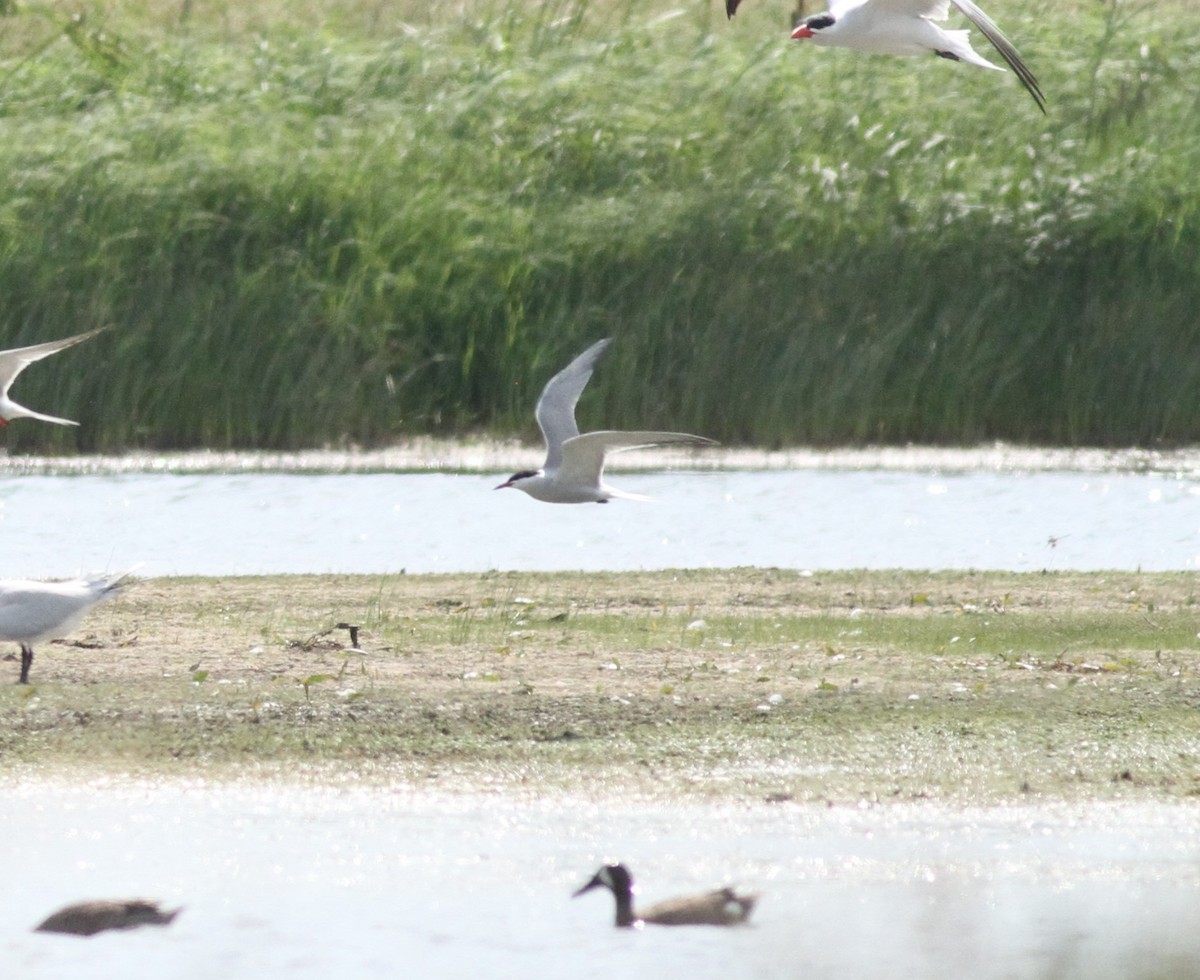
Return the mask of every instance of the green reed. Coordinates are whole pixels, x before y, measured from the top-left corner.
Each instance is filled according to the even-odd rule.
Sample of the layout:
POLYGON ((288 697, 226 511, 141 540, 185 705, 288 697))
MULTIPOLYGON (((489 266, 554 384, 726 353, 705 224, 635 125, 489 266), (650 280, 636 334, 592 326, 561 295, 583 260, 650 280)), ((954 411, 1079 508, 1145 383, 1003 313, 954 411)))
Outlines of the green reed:
POLYGON ((289 17, 266 6, 244 24, 189 10, 94 14, 70 28, 48 16, 9 15, 0 79, 0 348, 106 325, 109 334, 24 374, 13 394, 34 407, 83 420, 78 432, 21 422, 7 431, 10 449, 373 444, 423 432, 535 435, 531 410, 542 382, 596 337, 619 337, 580 408, 583 424, 691 429, 736 444, 1010 440, 1105 445, 1180 443, 1200 438, 1200 232, 1200 105, 1189 79, 1200 76, 1200 14, 1186 4, 1069 6, 1048 12, 1028 2, 993 11, 1039 75, 1051 107, 1044 119, 1010 76, 929 60, 871 58, 788 43, 785 8, 749 2, 733 24, 708 6, 652 10, 564 1, 536 8, 496 3, 379 28, 368 6, 344 2, 289 17))

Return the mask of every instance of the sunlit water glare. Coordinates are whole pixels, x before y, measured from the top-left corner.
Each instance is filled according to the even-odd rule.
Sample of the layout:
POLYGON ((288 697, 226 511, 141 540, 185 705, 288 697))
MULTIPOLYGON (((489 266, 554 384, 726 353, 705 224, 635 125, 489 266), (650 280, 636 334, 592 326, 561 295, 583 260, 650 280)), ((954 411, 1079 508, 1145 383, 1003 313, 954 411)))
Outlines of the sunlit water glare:
POLYGON ((895 568, 1034 570, 1185 570, 1200 567, 1200 480, 1163 473, 950 473, 879 470, 819 471, 616 474, 613 483, 657 498, 655 503, 617 501, 604 505, 548 505, 511 490, 492 492, 503 476, 436 474, 135 474, 112 476, 13 476, 0 481, 0 576, 54 576, 142 563, 145 576, 194 574, 464 572, 492 570, 644 570, 677 567, 767 566, 802 569, 895 568))
POLYGON ((1200 809, 1175 805, 1083 805, 977 810, 928 805, 854 806, 610 804, 583 799, 436 794, 407 786, 301 787, 275 783, 241 784, 98 782, 80 785, 34 780, 6 784, 5 836, 0 851, 7 883, 0 897, 0 963, 23 980, 118 976, 131 980, 291 977, 586 978, 613 976, 672 978, 970 978, 1045 977, 1086 980, 1194 977, 1200 969, 1200 809), (763 896, 749 928, 615 930, 611 900, 604 892, 569 898, 602 862, 615 857, 631 865, 646 902, 731 882, 763 896), (187 907, 173 927, 82 939, 26 931, 59 905, 86 897, 144 895, 187 907))

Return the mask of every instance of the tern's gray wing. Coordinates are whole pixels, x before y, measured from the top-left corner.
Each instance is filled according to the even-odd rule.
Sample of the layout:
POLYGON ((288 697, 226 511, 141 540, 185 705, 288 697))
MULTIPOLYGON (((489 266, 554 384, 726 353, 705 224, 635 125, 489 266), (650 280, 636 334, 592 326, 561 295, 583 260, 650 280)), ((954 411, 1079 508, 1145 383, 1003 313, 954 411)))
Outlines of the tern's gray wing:
POLYGON ((18 580, 6 580, 0 583, 0 637, 16 642, 20 642, 62 635, 71 631, 75 622, 97 601, 84 582, 78 580, 66 582, 42 582, 18 580))
POLYGON ((580 434, 575 418, 575 407, 592 374, 596 362, 613 339, 607 337, 591 346, 551 379, 545 386, 536 406, 536 417, 546 443, 547 453, 544 469, 548 472, 555 470, 562 460, 564 442, 580 434))
POLYGON ((101 331, 103 327, 98 329, 64 339, 31 346, 4 351, 0 351, 0 394, 6 392, 14 380, 29 364, 88 339, 101 331))
POLYGON ((955 7, 961 11, 988 40, 1034 99, 1041 111, 1046 115, 1045 100, 1036 78, 1026 65, 1013 45, 986 13, 971 0, 952 0, 955 7))
MULTIPOLYGON (((878 2, 878 0, 830 0, 827 4, 828 11, 834 18, 840 18, 849 10, 855 7, 862 6, 869 2, 878 2)), ((727 17, 731 19, 737 12, 742 0, 726 0, 726 7, 727 17)), ((917 0, 922 6, 932 6, 931 0, 917 0)), ((932 0, 947 6, 951 0, 932 0)))
MULTIPOLYGON (((864 5, 869 2, 878 4, 879 0, 828 0, 827 7, 828 12, 835 18, 841 18, 848 10, 864 5)), ((726 10, 728 18, 733 18, 743 0, 726 0, 726 10)), ((947 6, 951 0, 915 0, 920 6, 932 6, 935 2, 947 6)), ((796 16, 800 16, 799 9, 802 5, 798 3, 796 16)), ((906 0, 909 4, 914 0, 906 0)), ((820 12, 818 8, 812 12, 820 12)))
POLYGON ((17 642, 62 636, 72 631, 85 614, 95 605, 121 588, 122 584, 140 565, 121 573, 95 575, 87 578, 62 581, 45 581, 8 579, 0 580, 0 638, 17 642))
POLYGON ((556 475, 558 480, 565 485, 577 485, 588 486, 598 484, 608 453, 656 446, 677 445, 706 446, 717 445, 712 439, 683 433, 648 431, 596 431, 573 437, 564 444, 561 464, 556 475))

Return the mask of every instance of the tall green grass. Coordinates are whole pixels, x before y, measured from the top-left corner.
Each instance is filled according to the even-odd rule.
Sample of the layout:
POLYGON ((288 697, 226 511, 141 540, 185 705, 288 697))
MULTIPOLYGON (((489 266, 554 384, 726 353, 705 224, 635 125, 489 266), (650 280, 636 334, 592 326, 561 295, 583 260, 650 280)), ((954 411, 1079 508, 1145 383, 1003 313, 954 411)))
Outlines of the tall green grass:
POLYGON ((991 10, 1038 74, 1051 106, 1044 119, 1012 77, 930 59, 874 58, 787 42, 787 6, 750 1, 731 25, 715 5, 647 9, 575 2, 437 9, 406 27, 353 0, 296 9, 205 5, 118 5, 70 22, 53 13, 9 13, 0 83, 0 348, 107 325, 107 335, 26 372, 13 393, 31 406, 84 420, 77 432, 22 422, 7 430, 11 449, 374 444, 422 432, 533 435, 532 406, 545 378, 596 337, 618 336, 580 409, 583 424, 690 429, 733 443, 968 442, 984 439, 1107 445, 1183 443, 1200 437, 1200 12, 1187 3, 1039 6, 1024 0, 991 10))

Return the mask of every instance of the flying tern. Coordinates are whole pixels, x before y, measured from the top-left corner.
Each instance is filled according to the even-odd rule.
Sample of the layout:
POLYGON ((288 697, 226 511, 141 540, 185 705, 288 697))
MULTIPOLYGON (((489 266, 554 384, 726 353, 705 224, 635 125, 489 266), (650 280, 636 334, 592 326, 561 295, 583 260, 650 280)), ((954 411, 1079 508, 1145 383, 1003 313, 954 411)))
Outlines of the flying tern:
POLYGON ((74 421, 42 414, 23 407, 10 399, 8 392, 15 379, 30 364, 88 339, 100 332, 103 328, 91 331, 61 340, 0 352, 0 427, 17 418, 29 418, 64 425, 79 425, 74 421))
MULTIPOLYGON (((804 17, 796 26, 790 37, 797 40, 810 39, 816 44, 851 48, 870 53, 905 56, 935 54, 941 57, 999 71, 1004 70, 973 51, 967 29, 945 30, 933 22, 947 20, 951 3, 986 37, 1045 114, 1045 100, 1035 77, 1010 41, 984 11, 971 0, 830 0, 828 11, 804 17)), ((727 15, 733 16, 742 0, 726 0, 727 15)))
POLYGON ((21 652, 21 665, 18 684, 29 684, 29 673, 33 658, 33 644, 64 636, 74 630, 92 607, 118 590, 132 569, 117 575, 108 575, 58 582, 31 580, 0 580, 0 640, 18 642, 21 652))
POLYGON ((598 431, 580 434, 575 417, 575 407, 592 374, 597 361, 611 342, 611 337, 593 344, 547 383, 536 406, 536 417, 547 447, 547 457, 541 469, 519 471, 494 489, 516 488, 539 500, 554 503, 604 503, 613 498, 646 500, 650 498, 617 490, 603 481, 602 475, 607 453, 632 449, 668 445, 710 446, 716 444, 713 440, 689 434, 652 431, 598 431))

